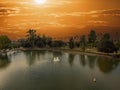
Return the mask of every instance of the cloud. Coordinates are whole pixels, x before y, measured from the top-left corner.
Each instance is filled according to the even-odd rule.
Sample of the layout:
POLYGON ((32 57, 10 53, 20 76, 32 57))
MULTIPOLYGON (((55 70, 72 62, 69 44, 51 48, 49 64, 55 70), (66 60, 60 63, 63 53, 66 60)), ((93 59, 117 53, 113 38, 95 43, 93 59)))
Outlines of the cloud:
POLYGON ((5 16, 6 15, 7 16, 19 13, 20 11, 20 9, 18 8, 9 8, 1 7, 0 10, 0 16, 5 16))
POLYGON ((106 26, 108 25, 119 26, 120 20, 120 10, 118 9, 110 9, 108 10, 97 10, 85 12, 79 12, 81 11, 75 12, 66 12, 60 13, 62 12, 56 13, 52 13, 47 16, 49 16, 54 17, 60 21, 61 23, 66 24, 68 24, 65 26, 69 26, 70 25, 75 27, 76 25, 79 26, 91 25, 106 26))
POLYGON ((84 16, 88 15, 92 16, 103 15, 109 15, 120 16, 120 10, 119 9, 117 10, 110 9, 112 10, 98 10, 94 11, 82 12, 72 12, 66 13, 68 12, 60 13, 52 13, 48 15, 56 17, 69 16, 84 16))
POLYGON ((120 16, 120 10, 118 9, 116 10, 113 9, 109 10, 104 10, 99 14, 106 16, 120 16))
POLYGON ((120 14, 120 10, 118 9, 116 10, 113 9, 109 10, 104 10, 103 9, 102 14, 120 14))
POLYGON ((106 21, 99 21, 101 20, 97 21, 98 20, 92 21, 92 20, 87 22, 89 23, 87 24, 92 25, 90 24, 96 25, 97 24, 98 25, 105 26, 109 23, 106 21))

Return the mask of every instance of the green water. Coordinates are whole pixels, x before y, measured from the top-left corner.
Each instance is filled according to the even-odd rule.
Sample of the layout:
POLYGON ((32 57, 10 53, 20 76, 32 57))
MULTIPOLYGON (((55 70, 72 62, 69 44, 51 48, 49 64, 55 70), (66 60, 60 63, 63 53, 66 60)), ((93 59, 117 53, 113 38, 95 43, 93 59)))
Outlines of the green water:
POLYGON ((85 55, 73 54, 62 52, 41 51, 28 51, 24 52, 22 51, 15 54, 2 57, 0 57, 0 90, 120 90, 120 60, 115 60, 114 58, 110 58, 99 56, 93 56, 85 55), (54 57, 58 57, 60 60, 59 62, 55 62, 53 61, 54 57), (94 77, 96 80, 96 82, 93 82, 94 77))

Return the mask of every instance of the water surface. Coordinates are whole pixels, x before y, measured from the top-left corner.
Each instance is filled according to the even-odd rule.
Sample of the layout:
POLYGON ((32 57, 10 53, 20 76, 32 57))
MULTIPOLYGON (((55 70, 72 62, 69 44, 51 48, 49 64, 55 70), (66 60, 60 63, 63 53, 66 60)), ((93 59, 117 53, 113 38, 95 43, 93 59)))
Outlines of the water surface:
POLYGON ((117 60, 113 58, 104 57, 100 56, 95 56, 85 55, 73 54, 62 52, 41 51, 28 51, 24 52, 22 51, 15 54, 2 57, 0 57, 0 90, 120 90, 120 60, 117 60), (60 59, 60 62, 55 62, 53 61, 56 56, 60 59), (94 77, 96 80, 96 82, 93 82, 94 77))

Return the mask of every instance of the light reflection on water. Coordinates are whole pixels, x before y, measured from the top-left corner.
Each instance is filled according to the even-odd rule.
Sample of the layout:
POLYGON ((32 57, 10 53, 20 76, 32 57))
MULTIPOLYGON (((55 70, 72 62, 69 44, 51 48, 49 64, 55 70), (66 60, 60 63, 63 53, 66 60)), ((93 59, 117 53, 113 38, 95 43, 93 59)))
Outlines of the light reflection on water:
POLYGON ((9 56, 0 57, 0 90, 49 90, 119 90, 120 88, 120 84, 119 86, 120 80, 119 78, 120 74, 120 63, 119 65, 120 60, 116 60, 112 58, 110 58, 99 56, 82 55, 60 52, 40 51, 28 51, 24 52, 20 52, 13 55, 9 56), (59 57, 60 61, 56 63, 53 62, 54 57, 59 57), (95 83, 93 82, 93 78, 96 78, 97 82, 95 83))

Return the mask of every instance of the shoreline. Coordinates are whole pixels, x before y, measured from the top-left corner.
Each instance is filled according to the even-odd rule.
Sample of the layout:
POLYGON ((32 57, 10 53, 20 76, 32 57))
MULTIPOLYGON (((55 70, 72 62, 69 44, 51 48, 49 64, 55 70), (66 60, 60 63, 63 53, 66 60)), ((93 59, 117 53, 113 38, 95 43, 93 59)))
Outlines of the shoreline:
POLYGON ((58 51, 63 52, 72 53, 76 54, 77 52, 77 54, 90 55, 95 55, 104 56, 116 58, 120 58, 120 54, 109 53, 97 52, 86 51, 84 52, 80 50, 71 49, 67 49, 55 48, 20 48, 17 50, 28 51, 33 51, 31 50, 36 51, 40 51, 44 50, 49 51, 54 51, 58 52, 56 51, 60 52, 58 51))

